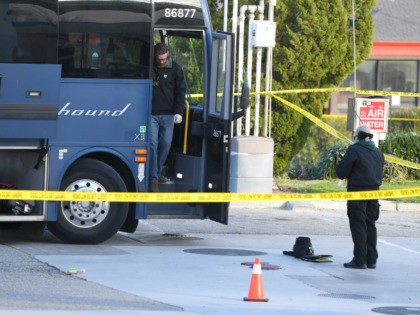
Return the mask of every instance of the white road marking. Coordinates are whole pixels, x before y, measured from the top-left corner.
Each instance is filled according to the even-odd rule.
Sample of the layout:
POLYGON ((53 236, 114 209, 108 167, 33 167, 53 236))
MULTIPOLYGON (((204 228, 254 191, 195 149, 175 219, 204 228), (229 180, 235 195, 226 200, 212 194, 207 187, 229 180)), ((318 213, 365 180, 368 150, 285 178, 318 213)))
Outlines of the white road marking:
POLYGON ((392 243, 379 239, 378 238, 378 242, 382 243, 383 244, 391 246, 402 250, 416 254, 420 254, 420 252, 415 250, 410 249, 396 244, 392 243))

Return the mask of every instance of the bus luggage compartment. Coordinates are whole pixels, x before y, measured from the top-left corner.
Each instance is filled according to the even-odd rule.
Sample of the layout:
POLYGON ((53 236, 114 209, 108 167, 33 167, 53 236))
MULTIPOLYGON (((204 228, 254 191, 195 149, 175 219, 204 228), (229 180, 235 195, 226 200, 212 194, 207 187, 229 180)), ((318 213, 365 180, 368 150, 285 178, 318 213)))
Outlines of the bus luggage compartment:
POLYGON ((61 65, 21 64, 0 64, 0 139, 38 139, 55 137, 59 107, 59 100, 61 69, 61 65))

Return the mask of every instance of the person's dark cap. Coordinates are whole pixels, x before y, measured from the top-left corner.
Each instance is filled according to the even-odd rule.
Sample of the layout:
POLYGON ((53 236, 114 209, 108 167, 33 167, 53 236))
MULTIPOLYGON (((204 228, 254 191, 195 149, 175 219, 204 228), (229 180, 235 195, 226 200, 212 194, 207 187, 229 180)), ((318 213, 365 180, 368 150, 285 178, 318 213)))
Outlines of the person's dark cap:
POLYGON ((364 139, 368 137, 370 139, 374 138, 373 137, 373 134, 369 126, 367 125, 361 125, 356 129, 355 134, 358 138, 359 139, 364 139))

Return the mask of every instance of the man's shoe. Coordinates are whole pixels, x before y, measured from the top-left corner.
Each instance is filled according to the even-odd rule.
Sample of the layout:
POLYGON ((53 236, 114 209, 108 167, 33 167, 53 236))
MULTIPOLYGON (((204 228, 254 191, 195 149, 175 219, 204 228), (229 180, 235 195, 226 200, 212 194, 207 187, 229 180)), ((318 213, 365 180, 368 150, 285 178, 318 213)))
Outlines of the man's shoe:
POLYGON ((367 264, 367 268, 371 269, 375 269, 376 268, 376 264, 367 264))
POLYGON ((365 269, 367 268, 366 264, 359 264, 355 263, 353 260, 347 263, 344 263, 344 267, 346 268, 359 269, 365 269))
POLYGON ((149 191, 152 192, 159 192, 159 188, 157 183, 150 183, 149 187, 149 191))
POLYGON ((159 175, 158 178, 158 182, 161 184, 163 184, 169 181, 169 179, 161 175, 159 175))

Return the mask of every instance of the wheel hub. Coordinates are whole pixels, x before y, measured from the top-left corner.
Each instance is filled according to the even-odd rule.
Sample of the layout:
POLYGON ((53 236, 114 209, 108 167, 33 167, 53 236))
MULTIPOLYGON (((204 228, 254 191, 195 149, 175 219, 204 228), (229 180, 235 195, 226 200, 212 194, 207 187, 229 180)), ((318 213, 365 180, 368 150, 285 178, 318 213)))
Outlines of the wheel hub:
MULTIPOLYGON (((90 228, 97 225, 106 218, 109 210, 109 202, 99 201, 68 201, 66 202, 62 202, 62 208, 64 216, 68 222, 75 226, 83 228, 90 228)), ((66 189, 66 191, 79 192, 97 192, 102 193, 106 192, 105 187, 93 180, 85 179, 81 179, 70 184, 66 189)))

